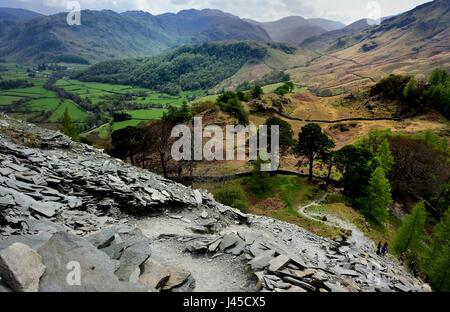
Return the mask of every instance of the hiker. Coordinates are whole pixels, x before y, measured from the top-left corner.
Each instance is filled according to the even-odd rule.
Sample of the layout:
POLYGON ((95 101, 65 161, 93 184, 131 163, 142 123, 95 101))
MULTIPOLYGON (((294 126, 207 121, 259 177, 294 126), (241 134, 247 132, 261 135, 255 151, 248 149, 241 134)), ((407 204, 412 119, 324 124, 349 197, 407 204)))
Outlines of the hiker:
POLYGON ((399 257, 400 264, 403 265, 404 265, 404 262, 406 257, 406 253, 404 252, 402 252, 399 257))
POLYGON ((379 241, 376 251, 376 253, 377 255, 381 255, 382 243, 383 242, 379 241))
POLYGON ((388 244, 386 241, 381 249, 381 255, 384 256, 387 254, 388 250, 388 244))

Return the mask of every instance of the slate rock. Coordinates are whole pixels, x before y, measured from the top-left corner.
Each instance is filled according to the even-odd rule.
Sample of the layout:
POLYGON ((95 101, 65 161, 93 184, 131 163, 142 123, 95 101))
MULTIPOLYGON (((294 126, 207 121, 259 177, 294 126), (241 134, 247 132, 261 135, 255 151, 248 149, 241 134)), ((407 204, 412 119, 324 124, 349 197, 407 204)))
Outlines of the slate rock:
POLYGON ((125 248, 120 258, 120 267, 115 273, 119 280, 124 281, 129 281, 133 273, 151 256, 150 244, 149 240, 145 239, 125 248))
POLYGON ((143 285, 147 286, 151 289, 160 289, 168 282, 171 273, 167 267, 161 264, 153 259, 150 258, 143 264, 141 269, 143 273, 139 278, 139 282, 143 285))
POLYGON ((170 274, 170 276, 168 280, 165 284, 162 289, 165 290, 171 290, 176 287, 182 285, 191 275, 191 273, 183 269, 170 266, 171 267, 168 267, 170 274))
POLYGON ((115 234, 113 240, 108 246, 98 249, 105 253, 112 259, 116 260, 120 258, 123 252, 124 248, 124 244, 122 239, 119 234, 115 234))
POLYGON ((316 287, 307 283, 291 277, 287 276, 286 276, 282 279, 285 281, 294 285, 295 285, 312 292, 316 291, 316 287))
POLYGON ((13 292, 13 290, 1 280, 1 277, 0 280, 0 293, 9 292, 13 292))
POLYGON ((30 247, 21 243, 15 243, 0 252, 0 275, 5 283, 15 291, 20 292, 37 292, 39 288, 39 281, 45 270, 45 267, 39 254, 30 247))
POLYGON ((99 249, 104 248, 110 245, 114 239, 115 237, 116 231, 115 227, 108 227, 110 228, 103 229, 97 232, 93 233, 90 234, 85 237, 89 242, 99 249))
POLYGON ((283 268, 289 263, 290 259, 288 256, 284 255, 280 255, 270 261, 269 264, 269 271, 275 272, 283 268))
POLYGON ((185 281, 185 282, 178 286, 172 288, 171 292, 193 292, 195 289, 196 284, 194 279, 191 274, 185 281))
POLYGON ((303 288, 295 285, 294 285, 293 285, 286 291, 291 292, 305 293, 308 291, 303 288))
POLYGON ((119 281, 117 277, 114 273, 115 265, 106 254, 102 252, 86 240, 71 234, 62 232, 58 232, 43 246, 37 252, 42 256, 43 262, 47 269, 41 279, 39 287, 39 291, 44 292, 116 292, 147 291, 144 287, 134 284, 119 281), (76 276, 77 272, 76 265, 80 267, 79 284, 76 276))
POLYGON ((51 236, 52 235, 44 232, 39 235, 16 235, 10 236, 6 239, 2 240, 0 240, 0 250, 4 249, 11 245, 15 243, 21 243, 26 245, 30 247, 34 250, 36 251, 50 239, 51 236))
POLYGON ((212 252, 216 251, 220 244, 222 240, 220 239, 217 240, 209 245, 208 248, 209 251, 212 252))
POLYGON ((271 250, 268 250, 260 254, 252 260, 251 260, 249 264, 250 264, 253 270, 261 270, 268 266, 270 261, 274 258, 275 254, 275 251, 271 250))
POLYGON ((232 234, 226 234, 223 238, 219 246, 220 250, 224 251, 225 250, 233 246, 237 243, 239 238, 236 235, 232 234))
POLYGON ((323 282, 324 285, 329 291, 334 292, 349 292, 349 290, 348 289, 344 287, 331 282, 323 282))

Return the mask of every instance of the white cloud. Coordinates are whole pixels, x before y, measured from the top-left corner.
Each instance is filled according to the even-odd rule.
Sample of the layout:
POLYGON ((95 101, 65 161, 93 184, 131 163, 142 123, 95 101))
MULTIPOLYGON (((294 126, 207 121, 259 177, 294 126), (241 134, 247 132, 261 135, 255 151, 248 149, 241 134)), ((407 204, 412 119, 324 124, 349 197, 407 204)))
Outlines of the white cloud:
MULTIPOLYGON (((159 14, 167 12, 176 12, 180 10, 192 8, 201 9, 207 8, 218 9, 246 18, 251 18, 262 21, 268 21, 291 15, 300 15, 306 17, 319 17, 337 20, 347 23, 369 16, 370 12, 367 11, 367 4, 373 0, 78 0, 82 9, 112 9, 120 12, 128 10, 144 10, 154 14, 159 14)), ((46 13, 52 13, 65 10, 66 4, 69 0, 0 0, 0 6, 28 8, 46 13)), ((427 2, 427 0, 378 0, 383 16, 394 15, 408 10, 420 4, 427 2)))

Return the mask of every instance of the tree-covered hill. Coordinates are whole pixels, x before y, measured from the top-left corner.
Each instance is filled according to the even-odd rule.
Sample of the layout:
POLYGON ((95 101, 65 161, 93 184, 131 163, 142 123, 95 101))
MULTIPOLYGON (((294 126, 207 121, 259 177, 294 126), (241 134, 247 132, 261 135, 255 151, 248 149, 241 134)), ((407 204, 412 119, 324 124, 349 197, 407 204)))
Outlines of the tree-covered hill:
POLYGON ((80 80, 112 83, 129 84, 150 88, 171 94, 177 93, 182 90, 209 89, 235 73, 247 62, 258 62, 265 58, 269 50, 265 45, 252 42, 230 42, 228 43, 206 43, 197 45, 180 47, 172 52, 155 57, 101 62, 78 74, 76 78, 80 80))

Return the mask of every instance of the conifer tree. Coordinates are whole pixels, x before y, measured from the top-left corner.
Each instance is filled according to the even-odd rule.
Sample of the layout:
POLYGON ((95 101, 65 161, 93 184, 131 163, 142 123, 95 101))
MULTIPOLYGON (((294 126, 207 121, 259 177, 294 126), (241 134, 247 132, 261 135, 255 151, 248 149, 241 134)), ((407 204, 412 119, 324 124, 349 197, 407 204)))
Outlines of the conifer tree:
POLYGON ((383 168, 380 166, 373 172, 369 181, 369 187, 368 185, 367 196, 363 200, 363 212, 370 218, 380 223, 386 219, 387 215, 387 207, 391 204, 392 200, 391 195, 391 188, 388 180, 385 176, 383 168))
POLYGON ((394 251, 399 254, 408 251, 412 254, 416 255, 421 252, 421 242, 423 241, 425 234, 425 226, 426 212, 424 202, 421 201, 416 204, 412 210, 411 213, 406 216, 398 232, 394 242, 394 251))
POLYGON ((388 174, 392 168, 392 167, 394 163, 394 158, 390 150, 389 144, 386 138, 380 145, 377 150, 375 156, 378 161, 380 165, 383 169, 385 174, 388 174))
POLYGON ((68 112, 68 109, 66 108, 63 114, 61 121, 61 131, 65 134, 70 137, 74 140, 78 140, 79 138, 79 134, 78 130, 74 124, 73 123, 68 112))
POLYGON ((426 257, 425 266, 425 270, 430 280, 430 283, 434 290, 444 292, 450 292, 450 214, 450 210, 447 210, 441 221, 434 227, 431 244, 426 257))

